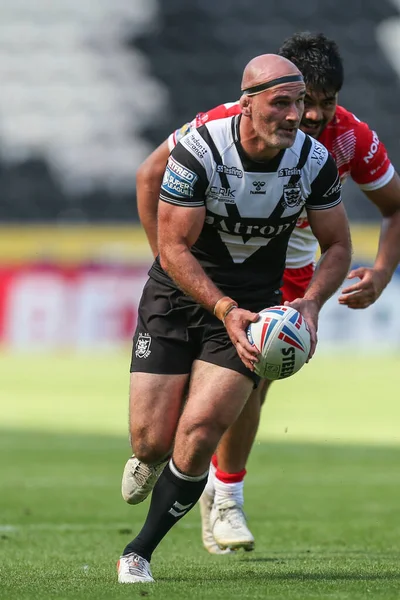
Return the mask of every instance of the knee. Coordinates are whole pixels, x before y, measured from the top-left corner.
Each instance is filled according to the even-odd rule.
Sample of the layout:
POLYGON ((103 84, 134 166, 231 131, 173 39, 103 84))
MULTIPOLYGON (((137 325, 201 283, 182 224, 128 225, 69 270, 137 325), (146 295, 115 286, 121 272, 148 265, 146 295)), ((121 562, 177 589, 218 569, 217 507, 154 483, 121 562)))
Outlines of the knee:
POLYGON ((131 431, 131 441, 132 449, 136 457, 142 462, 149 464, 155 464, 168 457, 172 450, 172 441, 165 436, 156 434, 150 430, 141 429, 136 431, 136 429, 131 431))
POLYGON ((187 445, 194 454, 198 454, 214 452, 218 444, 220 439, 227 428, 225 424, 214 421, 215 422, 205 422, 194 424, 184 432, 187 441, 187 445))
POLYGON ((155 464, 160 462, 165 459, 170 455, 171 449, 166 450, 165 448, 159 446, 155 447, 148 446, 144 444, 139 444, 137 445, 133 445, 133 451, 136 457, 142 462, 149 465, 155 464))

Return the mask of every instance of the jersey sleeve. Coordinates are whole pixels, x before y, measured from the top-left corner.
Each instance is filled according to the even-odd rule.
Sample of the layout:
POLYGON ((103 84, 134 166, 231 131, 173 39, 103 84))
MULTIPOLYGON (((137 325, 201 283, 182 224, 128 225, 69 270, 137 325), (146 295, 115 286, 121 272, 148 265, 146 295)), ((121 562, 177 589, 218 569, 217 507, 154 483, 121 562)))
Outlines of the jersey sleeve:
POLYGON ((335 162, 332 156, 329 153, 325 162, 311 185, 311 192, 306 201, 305 205, 307 209, 318 210, 322 210, 334 207, 341 202, 341 183, 338 170, 335 162))
POLYGON ((195 157, 191 152, 179 142, 172 151, 168 160, 161 187, 160 194, 160 200, 172 204, 179 205, 185 207, 199 207, 205 205, 205 194, 208 184, 207 174, 204 166, 199 158, 195 157))
POLYGON ((186 123, 181 127, 170 134, 168 138, 168 144, 170 152, 182 138, 186 135, 207 122, 231 116, 240 112, 239 103, 237 102, 232 102, 230 103, 222 104, 206 112, 199 112, 192 121, 186 123))
POLYGON ((356 144, 354 157, 351 163, 350 175, 362 190, 375 190, 380 188, 387 184, 392 178, 394 174, 394 168, 390 161, 384 144, 380 141, 378 136, 375 131, 371 130, 367 124, 360 121, 355 131, 356 135, 356 144))

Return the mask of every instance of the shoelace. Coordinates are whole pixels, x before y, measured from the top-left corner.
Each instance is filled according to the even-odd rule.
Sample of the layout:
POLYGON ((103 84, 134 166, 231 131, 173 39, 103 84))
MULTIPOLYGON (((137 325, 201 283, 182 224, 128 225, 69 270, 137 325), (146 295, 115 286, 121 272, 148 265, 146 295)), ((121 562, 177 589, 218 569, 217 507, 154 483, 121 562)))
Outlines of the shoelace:
POLYGON ((158 469, 165 463, 160 463, 154 466, 150 465, 146 465, 146 464, 139 461, 135 467, 133 474, 134 477, 141 487, 145 486, 148 482, 151 477, 157 477, 158 473, 158 469))
POLYGON ((237 507, 223 508, 219 508, 220 516, 221 520, 227 520, 230 525, 234 528, 237 529, 243 526, 244 513, 240 507, 236 506, 237 507))
POLYGON ((149 574, 145 560, 141 557, 137 555, 133 555, 130 559, 129 565, 128 569, 130 574, 134 576, 137 575, 143 575, 143 574, 147 575, 149 574))
POLYGON ((141 487, 142 487, 146 484, 148 479, 154 474, 154 468, 150 467, 150 466, 140 462, 139 461, 135 467, 133 475, 138 482, 141 487))

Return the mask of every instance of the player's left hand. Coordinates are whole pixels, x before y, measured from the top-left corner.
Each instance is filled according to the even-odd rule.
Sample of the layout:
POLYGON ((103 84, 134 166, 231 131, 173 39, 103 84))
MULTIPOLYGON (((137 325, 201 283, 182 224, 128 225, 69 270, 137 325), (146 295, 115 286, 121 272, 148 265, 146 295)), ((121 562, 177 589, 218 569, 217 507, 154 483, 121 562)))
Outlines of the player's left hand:
POLYGON ((388 282, 385 273, 377 269, 364 267, 360 267, 351 271, 348 276, 348 279, 360 278, 358 282, 343 289, 341 295, 338 300, 340 304, 345 305, 353 309, 361 309, 366 308, 372 304, 378 299, 388 282))
POLYGON ((313 300, 309 300, 305 298, 298 298, 290 302, 286 301, 285 300, 284 305, 294 308, 301 313, 307 324, 309 329, 311 345, 310 346, 310 352, 306 363, 311 359, 315 351, 318 339, 317 334, 318 327, 319 305, 313 300))

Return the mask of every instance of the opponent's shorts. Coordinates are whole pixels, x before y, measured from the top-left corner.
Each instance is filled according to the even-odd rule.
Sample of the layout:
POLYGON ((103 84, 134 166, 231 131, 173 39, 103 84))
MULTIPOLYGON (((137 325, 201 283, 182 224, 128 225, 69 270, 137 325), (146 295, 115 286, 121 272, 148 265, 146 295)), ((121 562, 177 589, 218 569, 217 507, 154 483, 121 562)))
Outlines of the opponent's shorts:
POLYGON ((281 288, 282 296, 283 294, 282 302, 288 301, 290 302, 297 298, 302 298, 310 282, 314 272, 314 264, 312 263, 304 267, 296 269, 296 268, 285 269, 283 279, 283 283, 281 288))
MULTIPOLYGON (((138 320, 133 342, 131 372, 140 372, 158 374, 189 374, 194 360, 200 360, 233 370, 251 378, 256 386, 260 378, 245 366, 232 343, 222 322, 179 290, 150 278, 144 287, 138 311, 138 320)), ((263 308, 278 304, 276 294, 260 304, 259 300, 256 306, 241 306, 256 313, 263 308)))

